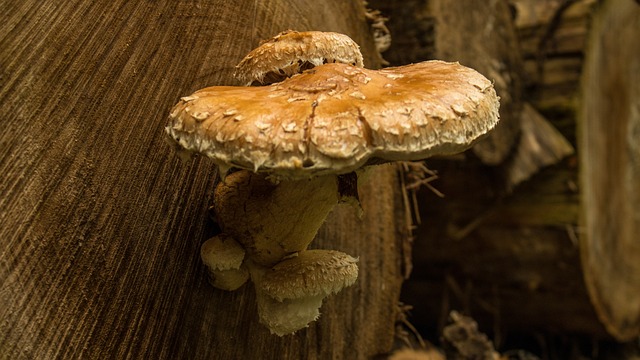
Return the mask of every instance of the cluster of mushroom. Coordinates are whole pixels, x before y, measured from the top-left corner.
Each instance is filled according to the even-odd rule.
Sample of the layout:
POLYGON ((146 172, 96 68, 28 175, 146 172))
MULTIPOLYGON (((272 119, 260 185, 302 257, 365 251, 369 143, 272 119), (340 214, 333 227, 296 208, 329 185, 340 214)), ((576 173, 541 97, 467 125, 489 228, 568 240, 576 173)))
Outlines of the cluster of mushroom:
POLYGON ((347 36, 335 33, 286 31, 263 43, 247 55, 236 67, 236 77, 249 86, 216 86, 203 89, 181 99, 172 110, 166 131, 183 149, 208 155, 219 168, 222 179, 214 193, 214 213, 223 233, 208 240, 202 246, 202 258, 209 270, 213 287, 233 291, 250 279, 255 284, 260 321, 276 334, 285 335, 305 327, 319 317, 319 309, 325 297, 353 284, 357 278, 357 259, 336 250, 306 250, 336 203, 357 199, 357 183, 354 173, 366 166, 390 161, 423 159, 436 154, 451 154, 463 151, 498 123, 498 100, 491 82, 474 70, 455 63, 432 61, 381 70, 365 70, 358 45, 347 36), (230 168, 239 169, 226 175, 230 168))

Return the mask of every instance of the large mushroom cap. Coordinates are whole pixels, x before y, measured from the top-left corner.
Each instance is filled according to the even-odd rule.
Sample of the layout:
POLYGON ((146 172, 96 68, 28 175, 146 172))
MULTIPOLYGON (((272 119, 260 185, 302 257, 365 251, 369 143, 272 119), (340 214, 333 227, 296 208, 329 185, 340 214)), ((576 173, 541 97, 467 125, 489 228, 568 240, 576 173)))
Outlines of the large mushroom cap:
POLYGON ((281 81, 285 78, 301 72, 307 68, 321 65, 325 63, 343 63, 363 67, 363 58, 358 45, 349 37, 340 33, 315 31, 301 32, 287 30, 268 40, 261 42, 260 46, 250 52, 236 67, 235 76, 246 85, 251 85, 254 81, 263 84, 281 81))
POLYGON ((436 154, 450 154, 463 151, 497 124, 499 117, 498 112, 499 102, 491 82, 474 70, 455 63, 429 61, 421 63, 376 71, 337 63, 322 65, 273 85, 260 87, 209 87, 183 98, 172 110, 166 132, 185 149, 206 154, 223 169, 234 167, 269 173, 281 178, 298 179, 320 175, 350 172, 370 162, 423 159, 436 154))

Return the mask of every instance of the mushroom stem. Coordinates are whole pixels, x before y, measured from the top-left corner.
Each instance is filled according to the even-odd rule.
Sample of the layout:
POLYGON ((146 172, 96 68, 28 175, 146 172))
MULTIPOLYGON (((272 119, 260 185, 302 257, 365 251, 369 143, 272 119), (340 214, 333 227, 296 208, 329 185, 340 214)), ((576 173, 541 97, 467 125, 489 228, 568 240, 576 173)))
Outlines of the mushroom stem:
POLYGON ((330 175, 295 181, 282 181, 276 185, 262 175, 242 170, 228 175, 216 188, 214 196, 214 208, 216 219, 223 231, 243 246, 252 261, 262 266, 271 267, 287 256, 306 249, 333 208, 340 198, 337 175, 330 175))
POLYGON ((297 299, 286 299, 282 301, 278 301, 258 289, 259 285, 256 285, 256 293, 260 322, 266 326, 272 334, 280 336, 288 335, 308 326, 312 322, 318 319, 320 315, 319 310, 323 302, 324 296, 315 296, 297 299))

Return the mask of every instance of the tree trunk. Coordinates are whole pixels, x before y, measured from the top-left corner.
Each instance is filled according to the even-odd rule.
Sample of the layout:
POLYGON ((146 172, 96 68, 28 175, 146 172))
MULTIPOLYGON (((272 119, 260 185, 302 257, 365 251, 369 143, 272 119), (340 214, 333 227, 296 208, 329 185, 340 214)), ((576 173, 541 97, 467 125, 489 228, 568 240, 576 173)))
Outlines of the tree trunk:
POLYGON ((292 336, 275 337, 258 322, 254 291, 250 285, 231 293, 211 288, 199 256, 200 244, 217 231, 208 217, 216 169, 205 157, 183 163, 163 140, 168 109, 181 97, 208 85, 238 84, 232 77, 233 66, 260 41, 286 29, 335 31, 348 34, 361 45, 368 68, 380 65, 361 1, 216 1, 201 3, 162 0, 153 2, 111 1, 30 1, 4 1, 0 29, 1 113, 4 130, 0 136, 0 289, 0 354, 11 359, 58 358, 176 358, 203 359, 336 358, 363 359, 391 350, 399 293, 405 270, 407 236, 395 167, 379 166, 372 182, 359 190, 365 217, 359 220, 351 207, 337 206, 317 236, 315 247, 340 250, 360 258, 360 275, 357 284, 326 300, 319 320, 292 336))

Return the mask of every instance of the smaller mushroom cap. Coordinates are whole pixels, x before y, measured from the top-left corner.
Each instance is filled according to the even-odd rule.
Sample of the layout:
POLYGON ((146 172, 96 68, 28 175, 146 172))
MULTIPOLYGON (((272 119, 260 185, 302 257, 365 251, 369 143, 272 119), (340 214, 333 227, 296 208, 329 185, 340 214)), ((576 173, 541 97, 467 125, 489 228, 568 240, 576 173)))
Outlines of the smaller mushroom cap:
POLYGON ((201 247, 201 257, 205 265, 215 270, 227 270, 240 268, 244 260, 245 255, 245 251, 240 244, 231 237, 223 233, 206 240, 201 247))
POLYGON ((350 286, 357 280, 358 272, 357 259, 339 251, 325 250, 307 250, 300 253, 296 256, 279 263, 265 273, 261 283, 261 290, 267 295, 278 301, 311 297, 325 297, 333 293, 339 292, 342 288, 350 286))
POLYGON ((353 65, 359 67, 363 67, 363 58, 357 43, 347 36, 339 33, 314 31, 302 32, 287 30, 268 40, 262 41, 260 46, 250 52, 236 67, 235 75, 243 84, 250 85, 255 82, 262 84, 278 82, 286 78, 299 73, 306 69, 326 63, 341 63, 353 65))
POLYGON ((224 290, 231 291, 235 290, 244 284, 249 279, 249 270, 243 265, 245 254, 244 249, 232 238, 223 233, 206 241, 201 248, 201 257, 208 270, 210 283, 215 287, 224 290))

